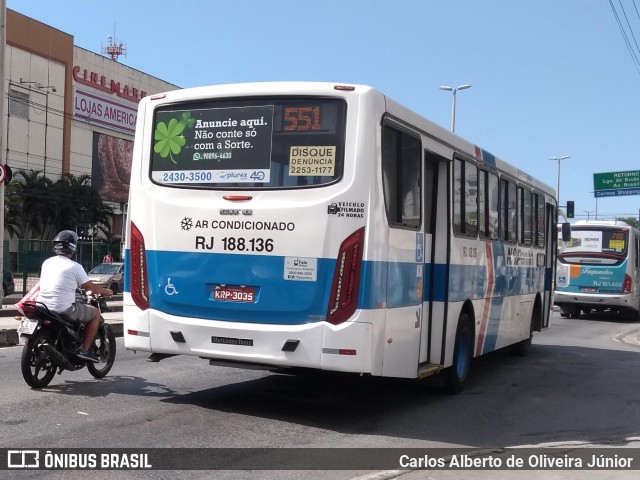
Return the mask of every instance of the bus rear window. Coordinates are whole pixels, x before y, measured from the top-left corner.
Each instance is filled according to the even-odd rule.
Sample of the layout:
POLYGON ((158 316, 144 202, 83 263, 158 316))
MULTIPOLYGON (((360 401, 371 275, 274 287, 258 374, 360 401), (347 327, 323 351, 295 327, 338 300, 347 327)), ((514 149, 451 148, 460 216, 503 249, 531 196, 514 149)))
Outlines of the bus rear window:
POLYGON ((155 183, 173 186, 226 189, 259 189, 308 187, 333 183, 341 178, 343 169, 346 105, 344 100, 308 97, 288 98, 254 98, 167 105, 157 108, 154 114, 152 155, 150 169, 151 178, 155 183))
POLYGON ((604 254, 624 257, 627 253, 628 245, 628 233, 626 230, 608 229, 578 229, 573 227, 571 231, 571 241, 563 251, 563 255, 575 253, 586 254, 604 254))

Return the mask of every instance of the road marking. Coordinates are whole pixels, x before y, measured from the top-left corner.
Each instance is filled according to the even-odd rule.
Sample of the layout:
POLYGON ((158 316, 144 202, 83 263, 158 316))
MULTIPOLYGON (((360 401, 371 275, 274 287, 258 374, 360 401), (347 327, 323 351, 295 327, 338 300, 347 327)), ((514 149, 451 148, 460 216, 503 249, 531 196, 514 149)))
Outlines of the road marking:
POLYGON ((637 347, 640 347, 640 327, 638 327, 622 333, 614 337, 614 341, 615 341, 637 347))
POLYGON ((353 478, 352 480, 389 480, 397 478, 402 475, 413 471, 415 470, 389 470, 387 471, 383 471, 353 478))

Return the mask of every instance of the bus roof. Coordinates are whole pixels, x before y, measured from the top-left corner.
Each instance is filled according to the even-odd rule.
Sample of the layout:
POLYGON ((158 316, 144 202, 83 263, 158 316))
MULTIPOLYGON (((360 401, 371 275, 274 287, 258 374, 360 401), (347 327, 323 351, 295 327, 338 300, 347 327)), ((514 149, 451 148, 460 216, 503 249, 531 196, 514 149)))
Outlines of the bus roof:
POLYGON ((145 103, 160 100, 164 102, 199 100, 206 98, 216 98, 228 96, 261 95, 339 95, 347 99, 350 95, 362 97, 377 97, 384 100, 387 110, 398 115, 429 136, 443 142, 455 151, 469 159, 477 160, 478 164, 496 168, 518 180, 526 182, 551 197, 555 199, 555 189, 511 164, 426 118, 422 115, 388 97, 371 86, 359 84, 320 82, 287 82, 266 82, 222 84, 181 89, 154 95, 141 99, 145 103))
POLYGON ((622 220, 580 220, 571 224, 571 228, 582 227, 600 227, 604 228, 608 227, 620 229, 628 230, 635 233, 635 235, 640 236, 640 229, 633 226, 622 220))

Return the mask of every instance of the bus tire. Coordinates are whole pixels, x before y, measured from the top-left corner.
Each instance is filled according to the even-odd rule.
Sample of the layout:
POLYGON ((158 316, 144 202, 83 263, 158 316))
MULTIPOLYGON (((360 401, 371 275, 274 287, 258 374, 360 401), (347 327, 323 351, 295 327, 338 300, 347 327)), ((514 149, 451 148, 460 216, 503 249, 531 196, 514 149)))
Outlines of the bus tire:
POLYGON ((639 311, 632 309, 626 309, 620 311, 620 315, 623 320, 628 321, 640 321, 640 315, 639 311))
POLYGON ((512 346, 511 353, 514 355, 522 357, 527 356, 531 349, 532 345, 533 332, 540 329, 541 317, 540 303, 536 300, 532 313, 529 332, 529 337, 526 339, 516 343, 512 346))
POLYGON ((451 394, 458 394, 462 392, 466 383, 469 372, 473 351, 473 341, 474 337, 473 326, 470 318, 466 313, 462 313, 459 319, 455 338, 453 364, 445 370, 445 390, 451 394))

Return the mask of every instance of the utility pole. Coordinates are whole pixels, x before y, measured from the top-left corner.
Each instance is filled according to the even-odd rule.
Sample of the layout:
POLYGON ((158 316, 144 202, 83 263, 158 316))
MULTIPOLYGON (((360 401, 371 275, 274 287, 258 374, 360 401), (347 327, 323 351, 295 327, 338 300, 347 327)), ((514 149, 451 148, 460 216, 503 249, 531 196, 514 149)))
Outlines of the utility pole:
MULTIPOLYGON (((0 163, 6 166, 6 154, 3 143, 4 133, 4 123, 5 113, 4 104, 5 92, 5 78, 6 24, 6 0, 0 0, 0 163)), ((4 226, 5 222, 4 213, 5 209, 4 205, 5 201, 5 185, 3 181, 0 185, 0 270, 3 276, 4 268, 3 262, 4 258, 4 226)), ((0 287, 0 306, 1 308, 4 292, 0 287)))

